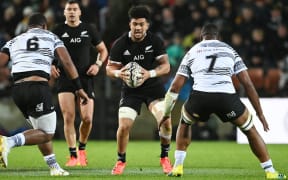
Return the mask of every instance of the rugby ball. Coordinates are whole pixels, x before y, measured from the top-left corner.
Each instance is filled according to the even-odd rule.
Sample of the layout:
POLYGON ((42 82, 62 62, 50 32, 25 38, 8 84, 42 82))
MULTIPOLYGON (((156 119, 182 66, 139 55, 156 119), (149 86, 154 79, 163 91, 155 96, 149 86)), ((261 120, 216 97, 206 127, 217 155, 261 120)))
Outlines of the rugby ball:
POLYGON ((130 62, 125 66, 126 68, 126 72, 124 72, 128 75, 128 79, 125 82, 129 87, 134 88, 138 87, 143 83, 143 79, 142 68, 138 63, 134 62, 130 62))

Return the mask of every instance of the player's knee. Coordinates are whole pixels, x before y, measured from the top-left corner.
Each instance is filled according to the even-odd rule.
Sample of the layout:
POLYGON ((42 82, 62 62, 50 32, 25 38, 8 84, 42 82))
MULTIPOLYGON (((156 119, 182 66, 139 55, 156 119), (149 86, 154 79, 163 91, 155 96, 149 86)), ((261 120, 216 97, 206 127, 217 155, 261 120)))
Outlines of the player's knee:
POLYGON ((157 118, 159 115, 160 117, 162 113, 163 115, 164 105, 164 101, 160 101, 156 102, 153 106, 151 110, 151 113, 157 118))
POLYGON ((92 124, 92 117, 88 116, 83 116, 82 118, 82 122, 85 124, 92 124))
POLYGON ((137 116, 137 112, 133 109, 129 107, 120 107, 119 110, 118 115, 120 120, 122 118, 127 118, 133 120, 135 120, 137 116))
POLYGON ((75 117, 75 113, 66 111, 64 111, 62 112, 64 121, 67 121, 64 123, 73 123, 75 122, 70 120, 73 119, 74 121, 75 117))
POLYGON ((169 140, 171 140, 172 134, 172 128, 171 127, 167 127, 161 126, 159 133, 159 137, 169 140))
POLYGON ((55 111, 48 114, 43 115, 37 118, 34 118, 30 116, 29 119, 34 129, 38 129, 41 130, 47 134, 49 134, 53 136, 55 132, 56 128, 56 113, 55 111))
POLYGON ((52 141, 53 137, 54 137, 54 133, 52 134, 47 134, 47 141, 52 141))
POLYGON ((253 117, 251 113, 249 112, 248 111, 248 116, 246 120, 242 125, 238 126, 242 131, 248 131, 252 128, 254 124, 253 123, 253 117))
POLYGON ((184 107, 184 105, 181 110, 181 117, 180 122, 183 124, 191 125, 194 124, 195 120, 193 120, 191 116, 187 113, 184 107))

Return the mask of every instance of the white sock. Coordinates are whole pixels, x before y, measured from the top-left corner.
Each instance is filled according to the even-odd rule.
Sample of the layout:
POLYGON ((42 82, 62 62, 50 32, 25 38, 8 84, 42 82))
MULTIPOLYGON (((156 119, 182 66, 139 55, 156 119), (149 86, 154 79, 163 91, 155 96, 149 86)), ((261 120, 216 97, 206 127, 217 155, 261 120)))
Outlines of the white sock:
POLYGON ((54 168, 59 169, 60 167, 58 163, 57 164, 55 154, 49 154, 51 155, 44 156, 44 159, 46 163, 49 167, 50 168, 54 168))
POLYGON ((184 151, 176 150, 174 154, 175 160, 174 167, 178 166, 179 165, 183 165, 184 161, 186 157, 186 151, 184 151))
POLYGON ((23 146, 25 143, 25 137, 23 133, 19 133, 15 135, 10 137, 7 137, 7 145, 9 149, 10 149, 17 146, 23 146))
POLYGON ((274 167, 273 166, 272 160, 270 158, 268 161, 261 163, 260 162, 261 167, 266 171, 264 172, 270 172, 274 173, 275 171, 274 167))

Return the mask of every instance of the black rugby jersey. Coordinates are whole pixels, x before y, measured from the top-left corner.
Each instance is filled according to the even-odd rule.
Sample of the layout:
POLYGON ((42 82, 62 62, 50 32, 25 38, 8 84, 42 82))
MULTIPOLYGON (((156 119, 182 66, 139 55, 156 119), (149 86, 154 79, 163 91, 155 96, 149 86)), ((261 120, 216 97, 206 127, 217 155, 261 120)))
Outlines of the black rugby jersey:
MULTIPOLYGON (((137 63, 148 71, 154 69, 158 64, 156 58, 162 55, 166 54, 166 52, 163 41, 159 37, 155 35, 148 31, 146 37, 140 42, 133 42, 130 37, 128 32, 126 33, 116 40, 111 49, 109 60, 120 63, 124 66, 132 61, 138 62, 137 63)), ((163 86, 160 77, 150 78, 146 80, 143 84, 137 88, 129 88, 124 82, 124 88, 128 91, 134 91, 145 90, 149 89, 153 87, 163 86)))
MULTIPOLYGON (((101 42, 101 40, 95 26, 91 24, 81 22, 78 27, 71 27, 66 24, 60 24, 56 26, 56 27, 53 31, 64 43, 69 52, 72 59, 78 71, 79 75, 85 76, 87 71, 89 67, 92 63, 90 61, 90 48, 91 46, 95 47, 97 45, 101 42)), ((62 66, 59 62, 58 65, 59 65, 61 70, 63 70, 62 66)))

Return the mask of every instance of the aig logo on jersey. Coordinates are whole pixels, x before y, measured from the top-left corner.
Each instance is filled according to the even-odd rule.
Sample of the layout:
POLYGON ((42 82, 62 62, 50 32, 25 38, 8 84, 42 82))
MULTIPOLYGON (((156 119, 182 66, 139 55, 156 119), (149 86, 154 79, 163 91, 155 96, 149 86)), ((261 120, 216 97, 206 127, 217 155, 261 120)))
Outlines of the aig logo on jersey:
MULTIPOLYGON (((72 43, 81 43, 81 38, 79 37, 74 37, 76 38, 71 38, 69 42, 72 43)), ((66 31, 64 34, 63 33, 61 37, 64 38, 69 38, 70 37, 68 33, 66 31)), ((83 32, 82 31, 80 36, 82 36, 82 33, 84 38, 85 36, 86 38, 86 35, 87 31, 83 31, 83 32)))
POLYGON ((138 55, 135 55, 133 58, 134 61, 144 60, 144 55, 142 54, 138 55))
POLYGON ((70 43, 81 43, 81 38, 71 38, 70 43))

